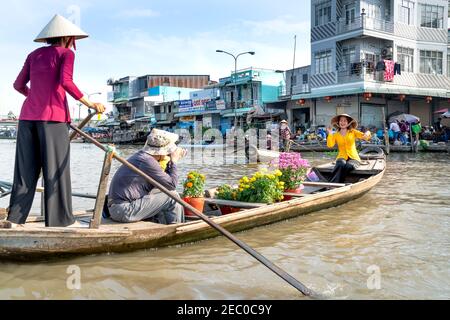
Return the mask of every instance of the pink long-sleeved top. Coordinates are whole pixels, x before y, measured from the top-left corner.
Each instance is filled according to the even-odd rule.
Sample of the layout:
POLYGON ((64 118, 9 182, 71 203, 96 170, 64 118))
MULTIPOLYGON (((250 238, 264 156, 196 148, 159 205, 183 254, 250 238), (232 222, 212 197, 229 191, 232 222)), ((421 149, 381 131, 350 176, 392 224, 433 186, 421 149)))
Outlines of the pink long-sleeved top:
POLYGON ((48 121, 63 122, 70 122, 70 115, 66 93, 67 91, 75 100, 80 100, 84 95, 73 82, 73 71, 75 55, 71 49, 57 46, 50 46, 48 47, 42 47, 29 54, 22 69, 14 83, 14 88, 19 92, 26 96, 19 118, 21 120, 48 121), (30 88, 26 85, 30 82, 30 88))

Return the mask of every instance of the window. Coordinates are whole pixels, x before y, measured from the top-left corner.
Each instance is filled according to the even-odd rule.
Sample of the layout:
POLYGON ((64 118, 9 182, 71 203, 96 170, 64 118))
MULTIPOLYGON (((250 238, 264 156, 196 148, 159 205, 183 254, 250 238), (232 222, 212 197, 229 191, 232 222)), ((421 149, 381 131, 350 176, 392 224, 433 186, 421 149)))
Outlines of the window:
POLYGON ((366 17, 372 18, 375 19, 381 19, 381 6, 378 1, 370 0, 366 0, 365 2, 361 2, 361 7, 365 9, 366 17))
POLYGON ((349 70, 351 65, 351 64, 356 62, 356 50, 354 46, 352 47, 344 47, 343 50, 342 69, 343 70, 349 70))
POLYGON ((292 75, 292 86, 296 86, 297 84, 297 76, 296 75, 292 75))
POLYGON ((420 10, 421 16, 420 25, 421 27, 436 28, 443 28, 444 7, 440 6, 424 4, 420 4, 420 10))
MULTIPOLYGON (((302 77, 303 79, 302 80, 303 84, 307 84, 308 82, 308 74, 303 74, 302 77)), ((449 60, 450 62, 450 59, 449 60)))
POLYGON ((320 26, 328 23, 331 22, 331 1, 329 0, 324 2, 323 2, 316 5, 315 10, 315 26, 320 26))
POLYGON ((399 6, 399 22, 401 22, 409 25, 413 23, 413 19, 412 21, 413 16, 414 2, 407 0, 402 0, 399 6))
POLYGON ((401 71, 410 72, 414 72, 413 66, 414 64, 414 49, 407 48, 398 46, 397 49, 397 62, 402 65, 401 66, 401 71))
POLYGON ((356 8, 355 3, 351 3, 353 4, 347 4, 345 7, 345 13, 346 25, 348 25, 355 22, 355 18, 356 8))
POLYGON ((316 74, 324 73, 328 73, 332 71, 331 62, 331 50, 326 50, 328 51, 323 51, 315 53, 315 70, 316 74))
POLYGON ((450 54, 448 54, 447 57, 447 76, 450 77, 450 54))
POLYGON ((420 50, 420 71, 421 73, 432 74, 442 74, 442 70, 443 62, 442 64, 443 57, 443 53, 438 51, 430 51, 420 50))

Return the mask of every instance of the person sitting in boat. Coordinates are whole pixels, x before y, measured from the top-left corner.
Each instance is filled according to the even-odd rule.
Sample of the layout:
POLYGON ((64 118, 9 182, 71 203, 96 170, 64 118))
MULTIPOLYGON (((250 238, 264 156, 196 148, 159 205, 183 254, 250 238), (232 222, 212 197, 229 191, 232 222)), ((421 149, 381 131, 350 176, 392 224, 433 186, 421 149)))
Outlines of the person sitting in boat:
POLYGON ((153 129, 148 137, 144 148, 139 151, 129 158, 128 161, 158 182, 173 193, 173 197, 167 195, 154 187, 141 176, 130 169, 126 166, 122 165, 115 174, 111 182, 108 197, 108 207, 110 216, 114 221, 126 223, 148 220, 164 224, 181 223, 185 221, 184 208, 172 198, 179 196, 176 191, 176 187, 178 183, 178 176, 176 163, 186 155, 186 150, 178 147, 175 143, 179 137, 177 134, 157 129, 153 129), (169 156, 170 161, 167 161, 169 156))
POLYGON ((337 132, 333 133, 332 128, 330 127, 327 128, 327 144, 328 148, 333 148, 337 142, 338 148, 338 155, 336 159, 336 163, 330 182, 343 183, 348 173, 356 168, 360 165, 360 158, 356 149, 356 139, 363 139, 367 141, 371 139, 371 135, 370 131, 363 132, 356 130, 358 124, 349 114, 341 114, 331 118, 331 126, 336 128, 337 132))

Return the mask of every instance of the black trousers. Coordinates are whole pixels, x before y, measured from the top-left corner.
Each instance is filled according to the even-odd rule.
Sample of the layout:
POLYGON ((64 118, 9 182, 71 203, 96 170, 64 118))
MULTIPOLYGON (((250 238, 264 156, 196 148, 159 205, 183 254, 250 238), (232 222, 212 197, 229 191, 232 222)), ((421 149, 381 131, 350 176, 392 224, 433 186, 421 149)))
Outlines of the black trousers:
POLYGON ((20 120, 17 137, 14 180, 10 201, 8 220, 14 223, 21 224, 25 223, 31 209, 41 168, 43 173, 44 183, 45 226, 50 227, 65 227, 75 222, 72 212, 72 208, 70 168, 70 152, 69 129, 68 123, 37 121, 28 121, 20 120))
POLYGON ((334 169, 331 176, 332 176, 330 182, 337 183, 344 183, 345 181, 346 176, 353 170, 354 170, 357 165, 358 161, 351 159, 346 160, 342 158, 338 158, 336 162, 334 169))

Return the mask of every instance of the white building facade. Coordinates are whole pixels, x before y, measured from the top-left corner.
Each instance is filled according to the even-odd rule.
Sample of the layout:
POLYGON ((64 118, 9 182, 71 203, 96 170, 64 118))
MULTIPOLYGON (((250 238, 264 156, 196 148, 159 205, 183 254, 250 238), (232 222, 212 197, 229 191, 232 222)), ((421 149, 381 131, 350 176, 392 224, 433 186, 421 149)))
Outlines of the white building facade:
POLYGON ((448 28, 449 0, 311 0, 311 66, 287 71, 286 76, 287 88, 286 111, 291 124, 295 126, 307 118, 306 125, 328 125, 331 117, 338 113, 345 112, 355 117, 363 126, 380 127, 389 114, 398 111, 415 114, 421 118, 423 125, 432 124, 437 116, 434 112, 443 108, 448 108, 450 99, 450 40, 448 28), (395 72, 391 72, 391 66, 395 67, 395 72))

